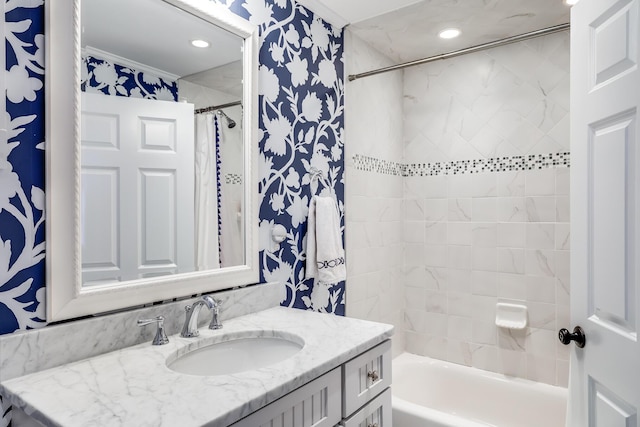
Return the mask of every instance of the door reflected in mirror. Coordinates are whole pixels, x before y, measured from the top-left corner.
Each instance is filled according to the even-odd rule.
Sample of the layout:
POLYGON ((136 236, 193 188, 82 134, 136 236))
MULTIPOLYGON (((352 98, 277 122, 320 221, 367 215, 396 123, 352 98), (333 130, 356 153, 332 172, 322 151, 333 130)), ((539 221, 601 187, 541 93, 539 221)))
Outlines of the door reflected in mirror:
POLYGON ((197 271, 212 270, 245 264, 244 150, 242 105, 243 93, 242 39, 198 17, 159 0, 82 0, 81 63, 81 171, 80 218, 82 287, 197 271))

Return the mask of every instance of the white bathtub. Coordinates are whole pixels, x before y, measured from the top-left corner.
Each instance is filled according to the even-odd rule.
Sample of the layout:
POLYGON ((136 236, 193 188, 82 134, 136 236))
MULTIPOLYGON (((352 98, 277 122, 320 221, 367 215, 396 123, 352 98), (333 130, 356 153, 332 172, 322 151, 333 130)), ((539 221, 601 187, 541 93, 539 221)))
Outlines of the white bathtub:
POLYGON ((405 353, 393 359, 392 405, 393 427, 564 427, 567 401, 567 389, 506 376, 411 354, 405 353))

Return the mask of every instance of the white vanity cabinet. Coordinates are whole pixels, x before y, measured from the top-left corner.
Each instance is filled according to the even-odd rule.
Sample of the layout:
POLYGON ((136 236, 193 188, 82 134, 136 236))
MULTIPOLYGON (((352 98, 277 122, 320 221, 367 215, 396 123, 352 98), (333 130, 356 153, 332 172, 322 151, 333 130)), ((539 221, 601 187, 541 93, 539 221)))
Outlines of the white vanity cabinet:
POLYGON ((389 387, 391 383, 391 340, 386 341, 329 372, 321 376, 237 422, 231 427, 331 427, 335 426, 354 427, 391 427, 391 391, 389 387))
POLYGON ((382 393, 367 403, 359 410, 347 419, 343 420, 340 424, 340 426, 349 427, 391 427, 392 425, 391 389, 387 387, 382 393))
POLYGON ((343 398, 342 411, 343 419, 340 425, 347 427, 391 427, 391 391, 389 387, 391 383, 391 341, 387 340, 381 344, 367 351, 342 365, 343 383, 343 398))
POLYGON ((310 382, 237 422, 231 425, 234 427, 334 427, 341 419, 341 368, 337 368, 310 382))

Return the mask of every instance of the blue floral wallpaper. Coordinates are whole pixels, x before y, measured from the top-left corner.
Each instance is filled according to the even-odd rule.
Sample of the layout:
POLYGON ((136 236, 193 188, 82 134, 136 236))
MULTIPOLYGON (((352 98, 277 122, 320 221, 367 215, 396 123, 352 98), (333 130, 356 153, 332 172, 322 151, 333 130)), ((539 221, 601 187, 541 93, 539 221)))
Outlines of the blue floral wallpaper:
POLYGON ((81 78, 81 90, 89 92, 98 92, 108 95, 172 101, 178 101, 178 86, 176 81, 168 81, 160 77, 88 55, 82 59, 81 78))
POLYGON ((6 112, 3 112, 7 135, 0 142, 0 334, 42 326, 45 320, 44 303, 44 285, 45 281, 44 260, 44 98, 44 23, 43 2, 30 0, 5 1, 6 91, 6 112))
MULTIPOLYGON (((218 2, 259 27, 261 38, 259 77, 260 216, 261 282, 279 281, 286 284, 285 306, 344 314, 344 282, 328 286, 316 286, 304 277, 306 223, 309 201, 314 194, 333 196, 338 202, 344 227, 343 137, 344 117, 343 40, 342 29, 335 29, 292 0, 210 0, 218 2), (283 224, 288 231, 287 239, 276 252, 270 250, 270 230, 274 224, 283 224), (321 171, 318 179, 311 179, 311 170, 321 171)), ((0 143, 0 335, 44 325, 44 153, 44 0, 5 0, 6 76, 6 110, 7 138, 0 143)), ((93 79, 103 92, 113 94, 170 97, 172 83, 146 79, 131 70, 134 80, 142 81, 146 86, 128 86, 122 74, 98 60, 88 58, 86 79, 93 79)))
POLYGON ((259 146, 260 150, 259 167, 261 271, 261 282, 286 282, 287 295, 282 305, 344 315, 344 282, 330 286, 314 285, 313 281, 304 279, 306 223, 309 203, 313 194, 336 197, 341 214, 341 223, 344 230, 344 141, 343 137, 344 121, 343 39, 342 29, 333 28, 301 6, 286 0, 265 1, 261 0, 238 1, 230 3, 230 9, 259 27, 262 41, 260 53, 259 84, 259 146), (288 230, 287 238, 274 253, 270 251, 270 231, 275 224, 281 224, 288 230), (319 171, 317 179, 312 179, 313 171, 319 171))

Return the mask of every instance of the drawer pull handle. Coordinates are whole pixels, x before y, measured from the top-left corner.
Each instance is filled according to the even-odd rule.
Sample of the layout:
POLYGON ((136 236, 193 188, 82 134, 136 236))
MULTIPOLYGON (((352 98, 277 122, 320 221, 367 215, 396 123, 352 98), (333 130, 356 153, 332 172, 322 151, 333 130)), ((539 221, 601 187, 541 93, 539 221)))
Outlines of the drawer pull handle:
POLYGON ((372 424, 368 424, 367 427, 378 427, 378 424, 376 423, 372 424))
MULTIPOLYGON (((374 382, 378 380, 379 379, 379 375, 377 371, 375 370, 371 371, 370 370, 367 374, 367 377, 371 379, 374 382)), ((376 427, 375 425, 373 426, 369 426, 372 427, 376 427)))

